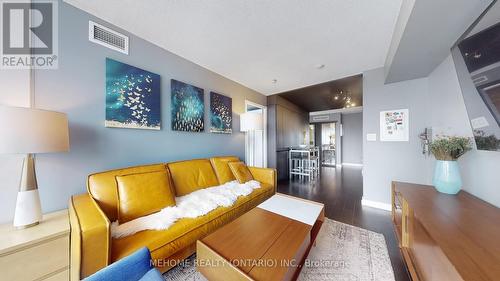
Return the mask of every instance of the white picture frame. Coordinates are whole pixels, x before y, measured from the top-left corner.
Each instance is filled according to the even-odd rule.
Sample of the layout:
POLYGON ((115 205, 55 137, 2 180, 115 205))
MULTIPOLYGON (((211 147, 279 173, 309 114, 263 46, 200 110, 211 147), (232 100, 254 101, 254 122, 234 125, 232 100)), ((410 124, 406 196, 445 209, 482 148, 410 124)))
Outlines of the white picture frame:
POLYGON ((398 142, 409 141, 409 109, 399 109, 395 110, 381 111, 380 114, 380 141, 394 142, 398 142))

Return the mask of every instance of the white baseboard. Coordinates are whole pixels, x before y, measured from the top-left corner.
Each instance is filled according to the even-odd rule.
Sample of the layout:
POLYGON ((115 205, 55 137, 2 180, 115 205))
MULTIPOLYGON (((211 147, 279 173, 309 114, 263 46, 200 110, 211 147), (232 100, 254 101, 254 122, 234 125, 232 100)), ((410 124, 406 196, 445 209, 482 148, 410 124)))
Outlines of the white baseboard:
POLYGON ((392 211, 392 207, 391 204, 389 204, 381 202, 362 199, 361 203, 363 205, 361 206, 366 206, 375 208, 387 211, 392 211))
POLYGON ((352 166, 359 167, 363 167, 363 164, 353 163, 342 163, 343 166, 352 166))

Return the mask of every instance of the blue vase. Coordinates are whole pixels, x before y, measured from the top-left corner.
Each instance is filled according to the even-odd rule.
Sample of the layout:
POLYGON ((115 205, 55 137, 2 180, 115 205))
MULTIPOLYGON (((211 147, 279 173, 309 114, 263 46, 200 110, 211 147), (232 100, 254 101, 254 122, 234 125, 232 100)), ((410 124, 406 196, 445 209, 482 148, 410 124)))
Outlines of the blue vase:
POLYGON ((457 194, 460 190, 462 186, 462 181, 460 175, 459 167, 457 161, 447 161, 437 160, 433 179, 433 184, 438 191, 442 193, 449 194, 457 194))

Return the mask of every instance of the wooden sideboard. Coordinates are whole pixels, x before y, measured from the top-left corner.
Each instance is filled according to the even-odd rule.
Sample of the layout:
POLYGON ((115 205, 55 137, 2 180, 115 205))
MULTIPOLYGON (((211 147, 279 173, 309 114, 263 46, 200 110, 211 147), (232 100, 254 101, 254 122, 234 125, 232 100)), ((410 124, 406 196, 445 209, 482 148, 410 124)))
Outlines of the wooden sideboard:
POLYGON ((70 230, 68 214, 68 210, 63 210, 52 213, 44 214, 43 219, 40 224, 29 228, 17 230, 13 228, 11 223, 0 225, 0 280, 10 280, 65 281, 69 280, 69 270, 70 262, 69 249, 70 245, 69 240, 70 230))
POLYGON ((437 280, 442 281, 463 280, 467 281, 500 280, 500 209, 483 201, 464 191, 456 195, 448 195, 439 193, 431 186, 399 182, 392 182, 392 218, 401 251, 406 264, 413 280, 437 280))

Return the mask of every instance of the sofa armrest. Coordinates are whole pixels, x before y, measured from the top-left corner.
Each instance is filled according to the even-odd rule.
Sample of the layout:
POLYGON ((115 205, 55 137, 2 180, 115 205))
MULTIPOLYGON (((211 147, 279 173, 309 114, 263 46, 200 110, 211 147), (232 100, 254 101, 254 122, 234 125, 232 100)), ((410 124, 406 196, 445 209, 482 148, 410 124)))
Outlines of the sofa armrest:
POLYGON ((70 197, 69 206, 71 233, 71 280, 80 280, 107 266, 110 260, 110 252, 111 248, 110 235, 110 224, 109 220, 89 194, 83 194, 70 197))
POLYGON ((269 168, 249 167, 248 167, 254 178, 256 180, 262 183, 268 184, 274 187, 274 191, 276 194, 277 186, 277 173, 276 169, 269 168))

